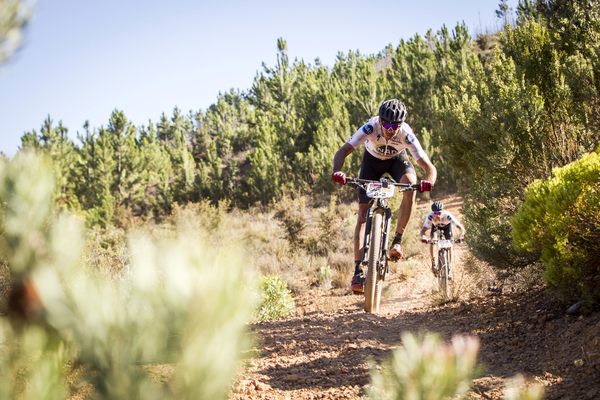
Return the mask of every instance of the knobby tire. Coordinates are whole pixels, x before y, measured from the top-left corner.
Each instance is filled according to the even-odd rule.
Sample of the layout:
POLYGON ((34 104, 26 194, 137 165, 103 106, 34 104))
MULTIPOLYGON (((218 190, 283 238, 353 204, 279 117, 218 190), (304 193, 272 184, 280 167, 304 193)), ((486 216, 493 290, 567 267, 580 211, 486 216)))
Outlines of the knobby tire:
POLYGON ((369 251, 368 267, 364 293, 365 297, 365 311, 371 313, 378 313, 382 288, 382 281, 377 269, 377 262, 381 253, 381 246, 383 223, 383 214, 380 212, 375 212, 373 215, 371 237, 371 245, 369 251))
POLYGON ((448 261, 448 249, 444 249, 439 251, 438 257, 439 265, 439 284, 440 292, 444 300, 447 300, 448 296, 447 292, 448 284, 448 270, 449 266, 448 261))

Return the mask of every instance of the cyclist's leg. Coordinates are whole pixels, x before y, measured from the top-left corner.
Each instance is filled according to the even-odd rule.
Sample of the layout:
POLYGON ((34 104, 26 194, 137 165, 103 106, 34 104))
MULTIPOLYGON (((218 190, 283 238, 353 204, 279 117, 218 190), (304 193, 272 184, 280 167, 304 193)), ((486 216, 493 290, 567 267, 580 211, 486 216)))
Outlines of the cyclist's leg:
POLYGON ((362 260, 362 256, 364 241, 365 225, 367 213, 371 205, 368 203, 360 203, 363 199, 359 199, 359 207, 357 218, 357 223, 355 228, 354 237, 354 256, 355 260, 362 260))
POLYGON ((359 208, 354 236, 354 251, 355 265, 354 274, 351 283, 351 290, 360 294, 363 290, 363 286, 364 276, 361 262, 362 260, 362 250, 364 243, 364 236, 366 217, 368 209, 370 208, 370 204, 363 204, 359 203, 359 208))
MULTIPOLYGON (((415 184, 417 180, 416 172, 413 164, 409 160, 405 150, 402 150, 398 156, 394 158, 394 163, 391 167, 389 172, 393 179, 400 183, 415 184)), ((397 233, 404 234, 404 232, 412 214, 416 197, 416 192, 412 191, 404 191, 402 201, 398 213, 398 221, 396 231, 397 233)))
MULTIPOLYGON (((416 192, 410 191, 405 191, 398 211, 398 220, 394 238, 390 252, 390 260, 398 259, 402 257, 402 251, 401 244, 402 238, 413 211, 416 196, 416 192)), ((413 164, 409 160, 404 149, 400 154, 393 159, 393 163, 388 172, 396 182, 412 184, 416 183, 417 177, 413 164)))

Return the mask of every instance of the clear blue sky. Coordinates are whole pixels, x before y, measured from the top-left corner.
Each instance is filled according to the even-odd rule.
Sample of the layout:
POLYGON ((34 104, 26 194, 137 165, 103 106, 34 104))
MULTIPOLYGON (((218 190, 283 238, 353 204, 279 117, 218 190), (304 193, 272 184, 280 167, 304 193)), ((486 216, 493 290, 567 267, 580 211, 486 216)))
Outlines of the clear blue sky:
MULTIPOLYGON (((205 109, 216 101, 217 95, 232 88, 248 90, 263 61, 270 67, 276 63, 277 38, 282 37, 287 41, 291 60, 297 58, 313 64, 316 57, 331 68, 339 51, 359 50, 362 54, 376 54, 391 43, 394 47, 418 33, 422 35, 430 28, 437 32, 444 23, 451 29, 460 21, 465 21, 472 35, 496 27, 495 11, 500 0, 366 1, 352 0, 256 1, 128 0, 83 1, 79 0, 38 0, 34 18, 26 32, 26 44, 12 60, 0 69, 0 150, 10 157, 15 154, 24 131, 39 130, 47 114, 57 123, 62 120, 73 139, 88 119, 92 128, 106 126, 111 112, 117 107, 137 126, 157 121, 164 111, 170 117, 176 105, 184 112, 205 109)), ((509 5, 515 9, 519 0, 509 0, 509 5)))

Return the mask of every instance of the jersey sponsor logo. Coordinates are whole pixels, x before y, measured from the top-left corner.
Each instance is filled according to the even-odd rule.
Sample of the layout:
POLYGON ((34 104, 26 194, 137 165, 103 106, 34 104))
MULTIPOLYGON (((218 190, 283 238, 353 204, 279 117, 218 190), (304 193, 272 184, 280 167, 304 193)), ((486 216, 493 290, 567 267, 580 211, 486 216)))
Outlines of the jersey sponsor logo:
POLYGON ((433 220, 433 218, 430 214, 428 217, 429 220, 433 220))
POLYGON ((370 124, 365 124, 363 127, 363 132, 368 135, 372 133, 374 129, 372 125, 370 124))
POLYGON ((379 154, 386 156, 392 156, 397 154, 398 150, 395 148, 391 146, 384 145, 380 145, 376 147, 375 146, 375 151, 379 154))
POLYGON ((449 215, 447 215, 447 219, 450 220, 453 218, 449 215))
POLYGON ((409 145, 414 143, 416 139, 414 135, 412 134, 407 134, 405 141, 407 142, 405 143, 409 145))

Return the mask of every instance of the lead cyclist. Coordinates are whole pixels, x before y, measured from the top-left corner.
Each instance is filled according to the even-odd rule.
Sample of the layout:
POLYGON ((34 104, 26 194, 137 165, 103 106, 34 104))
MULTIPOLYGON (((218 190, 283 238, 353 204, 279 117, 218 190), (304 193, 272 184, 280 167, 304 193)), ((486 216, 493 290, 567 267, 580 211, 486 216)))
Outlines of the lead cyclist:
MULTIPOLYGON (((411 154, 425 172, 426 179, 420 182, 419 187, 420 192, 431 191, 437 177, 437 171, 422 148, 411 128, 405 121, 407 114, 406 106, 397 99, 391 99, 383 102, 380 107, 378 116, 373 117, 366 122, 336 153, 333 160, 333 181, 342 184, 346 184, 346 176, 342 171, 345 158, 365 142, 365 151, 363 157, 359 179, 379 180, 387 171, 396 182, 410 184, 415 184, 417 180, 416 172, 406 153, 406 149, 410 150, 411 154)), ((366 217, 372 201, 361 187, 358 191, 359 207, 357 221, 354 234, 354 247, 355 269, 351 284, 351 289, 356 292, 363 292, 364 276, 361 265, 366 217)), ((398 221, 395 234, 389 254, 389 261, 396 261, 402 258, 403 254, 401 244, 402 238, 413 211, 416 193, 412 191, 405 191, 403 195, 402 201, 398 211, 398 221)))
MULTIPOLYGON (((444 209, 444 203, 437 201, 431 205, 432 212, 427 216, 420 232, 421 240, 424 243, 428 243, 428 239, 425 235, 426 230, 431 226, 430 238, 433 238, 437 231, 442 232, 446 240, 453 240, 454 238, 453 226, 454 226, 461 230, 460 242, 464 242, 465 238, 464 238, 466 231, 464 226, 448 211, 444 209)), ((430 243, 430 254, 432 265, 432 273, 436 274, 438 272, 436 266, 434 255, 434 245, 430 243)), ((452 272, 449 268, 448 279, 452 280, 452 272)), ((452 250, 450 247, 450 267, 452 264, 452 250)))

